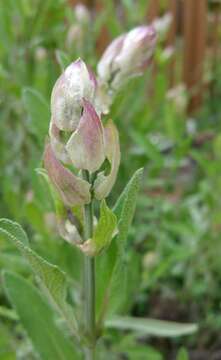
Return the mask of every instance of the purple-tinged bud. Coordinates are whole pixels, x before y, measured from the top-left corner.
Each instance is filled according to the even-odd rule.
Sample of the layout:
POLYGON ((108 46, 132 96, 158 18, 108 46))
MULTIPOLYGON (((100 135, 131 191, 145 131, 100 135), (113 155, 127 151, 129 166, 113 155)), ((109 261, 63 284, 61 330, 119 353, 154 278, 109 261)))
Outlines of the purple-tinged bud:
POLYGON ((138 75, 142 74, 152 58, 153 53, 156 43, 156 33, 153 27, 149 26, 141 26, 132 30, 128 33, 126 37, 121 51, 115 60, 115 67, 121 69, 114 80, 115 86, 118 87, 129 77, 138 75))
POLYGON ((93 107, 87 100, 83 99, 83 107, 84 105, 83 113, 78 126, 75 132, 71 136, 66 146, 67 151, 70 158, 74 166, 78 169, 84 169, 89 171, 94 172, 99 169, 103 162, 105 158, 104 145, 104 140, 103 127, 100 119, 93 107))
POLYGON ((152 57, 156 42, 156 32, 152 26, 141 26, 136 28, 135 28, 126 34, 121 36, 115 40, 109 46, 102 57, 98 65, 98 74, 102 82, 108 82, 112 89, 116 90, 120 88, 131 76, 135 76, 143 73, 145 69, 148 65, 152 57))
POLYGON ((90 66, 87 66, 87 68, 89 75, 90 80, 92 83, 95 90, 96 90, 98 83, 95 75, 93 71, 90 66))
POLYGON ((53 185, 59 194, 63 202, 67 206, 72 207, 78 205, 83 205, 89 203, 91 199, 90 190, 90 184, 84 180, 76 176, 69 170, 64 167, 56 157, 50 144, 47 144, 45 149, 44 156, 44 166, 48 174, 50 180, 53 185))
POLYGON ((107 124, 104 129, 105 145, 105 153, 106 157, 111 164, 111 168, 110 172, 107 176, 102 172, 98 175, 94 185, 94 191, 95 197, 99 200, 103 199, 108 196, 116 180, 117 175, 120 163, 120 148, 118 130, 111 119, 107 124))
POLYGON ((110 82, 112 79, 114 71, 115 59, 121 50, 125 39, 126 34, 123 34, 112 41, 105 51, 100 60, 97 67, 98 74, 101 80, 105 82, 110 82))
POLYGON ((51 111, 53 119, 57 127, 61 130, 68 131, 72 131, 76 129, 78 125, 82 110, 83 105, 82 100, 84 98, 89 101, 93 103, 95 94, 96 86, 95 76, 92 74, 91 70, 89 71, 85 63, 80 59, 79 59, 68 66, 58 79, 56 82, 52 91, 51 100, 51 111))

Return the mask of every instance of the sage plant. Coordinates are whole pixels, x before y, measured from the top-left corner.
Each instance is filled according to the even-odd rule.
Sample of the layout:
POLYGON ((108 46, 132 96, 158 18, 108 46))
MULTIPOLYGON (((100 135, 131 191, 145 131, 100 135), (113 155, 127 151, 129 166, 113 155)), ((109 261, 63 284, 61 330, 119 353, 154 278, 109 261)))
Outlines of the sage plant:
POLYGON ((101 119, 104 108, 110 105, 113 97, 113 91, 117 91, 130 77, 142 73, 151 60, 155 44, 156 36, 154 29, 146 26, 141 26, 114 40, 105 52, 98 65, 98 81, 93 73, 80 58, 68 66, 58 79, 53 88, 51 98, 51 118, 48 143, 46 145, 44 156, 44 165, 51 184, 58 196, 59 206, 62 211, 57 213, 60 235, 66 240, 80 249, 84 255, 84 295, 85 331, 88 341, 87 355, 89 359, 95 359, 96 329, 95 298, 96 291, 95 276, 95 265, 96 257, 104 251, 108 251, 108 247, 117 230, 117 219, 114 213, 108 207, 105 200, 111 191, 116 179, 120 162, 120 148, 118 130, 111 119, 104 125, 101 119), (93 204, 97 199, 100 203, 100 217, 97 223, 94 219, 93 204), (105 96, 110 98, 107 104, 102 103, 105 96), (77 219, 80 224, 77 227, 77 219), (106 226, 101 225, 102 221, 106 226))
POLYGON ((96 350, 97 341, 102 335, 104 327, 116 327, 124 329, 137 329, 149 333, 165 335, 187 334, 195 330, 194 325, 173 326, 129 317, 106 319, 108 304, 115 286, 110 286, 106 289, 103 283, 105 291, 98 313, 96 303, 96 262, 110 257, 103 267, 105 275, 118 277, 122 268, 120 260, 125 248, 125 242, 133 215, 142 171, 138 169, 111 210, 106 201, 115 184, 120 164, 120 147, 118 130, 113 120, 104 121, 103 114, 107 115, 116 94, 130 78, 142 74, 148 67, 151 61, 156 42, 156 32, 152 26, 140 26, 114 40, 108 47, 98 63, 96 76, 83 60, 77 59, 66 68, 54 85, 51 96, 51 119, 43 157, 44 168, 39 171, 47 181, 54 200, 57 219, 57 227, 61 237, 82 252, 84 261, 83 268, 82 301, 83 307, 80 311, 84 317, 74 315, 74 311, 66 299, 67 284, 66 276, 61 270, 38 255, 29 245, 27 236, 19 225, 6 219, 0 219, 0 234, 14 243, 29 263, 41 286, 40 287, 68 329, 69 335, 67 339, 51 315, 51 310, 39 294, 28 283, 17 276, 5 274, 6 291, 30 337, 37 352, 43 360, 70 359, 82 359, 93 360, 97 359, 96 350), (36 334, 37 321, 33 313, 24 301, 29 298, 45 312, 40 315, 42 322, 45 316, 48 330, 44 336, 44 326, 36 334), (25 293, 21 304, 15 290, 16 286, 25 293), (57 341, 51 341, 49 327, 57 341), (45 335, 48 343, 43 344, 45 335), (31 318, 32 322, 33 326, 27 321, 31 318), (78 351, 72 344, 78 345, 78 351), (68 340, 73 337, 73 344, 68 340))

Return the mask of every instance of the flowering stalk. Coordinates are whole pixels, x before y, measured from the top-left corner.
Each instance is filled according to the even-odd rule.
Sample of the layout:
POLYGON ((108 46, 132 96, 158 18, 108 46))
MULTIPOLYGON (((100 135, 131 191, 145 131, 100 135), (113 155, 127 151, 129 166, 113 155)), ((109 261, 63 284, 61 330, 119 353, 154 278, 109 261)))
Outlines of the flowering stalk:
POLYGON ((98 79, 80 58, 68 66, 54 85, 51 98, 51 119, 49 131, 49 139, 46 145, 44 156, 44 165, 56 202, 56 209, 59 231, 61 236, 72 245, 77 246, 83 253, 84 260, 83 277, 83 287, 84 313, 83 328, 86 360, 95 360, 95 351, 97 334, 95 309, 96 301, 95 266, 95 258, 107 249, 117 232, 117 219, 115 214, 106 204, 105 200, 115 183, 120 163, 120 148, 118 131, 112 120, 108 120, 104 125, 101 119, 102 114, 108 112, 112 99, 110 95, 114 92, 132 76, 142 73, 149 63, 152 56, 156 36, 153 27, 141 26, 116 39, 105 52, 98 66, 98 79), (96 219, 93 207, 93 203, 96 198, 100 206, 99 215, 96 219))
MULTIPOLYGON (((87 360, 95 360, 95 347, 96 345, 95 340, 96 326, 95 303, 95 294, 96 290, 95 277, 95 258, 84 255, 84 300, 85 300, 84 304, 85 324, 85 328, 90 340, 89 345, 86 349, 87 360)), ((84 233, 84 237, 85 241, 93 237, 93 200, 91 203, 85 206, 85 216, 84 233)), ((82 172, 82 177, 87 181, 89 181, 90 174, 86 170, 82 172)))

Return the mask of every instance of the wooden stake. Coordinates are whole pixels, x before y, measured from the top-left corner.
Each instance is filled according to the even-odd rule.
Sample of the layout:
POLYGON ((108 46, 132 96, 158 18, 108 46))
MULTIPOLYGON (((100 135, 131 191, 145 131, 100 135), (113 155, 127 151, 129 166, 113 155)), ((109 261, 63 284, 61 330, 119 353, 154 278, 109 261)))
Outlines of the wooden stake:
POLYGON ((184 81, 191 95, 190 98, 189 111, 194 111, 200 104, 202 97, 202 89, 203 71, 205 55, 206 44, 207 24, 207 0, 184 0, 184 54, 183 75, 184 81))
POLYGON ((159 14, 159 0, 150 0, 148 4, 147 14, 147 18, 148 22, 150 22, 154 20, 159 14))
MULTIPOLYGON (((178 5, 177 0, 169 0, 169 11, 172 15, 173 18, 171 26, 168 34, 167 45, 168 46, 176 47, 177 24, 178 10, 178 5)), ((176 77, 176 60, 174 56, 169 65, 169 75, 168 73, 169 79, 169 86, 172 87, 174 86, 176 77)))

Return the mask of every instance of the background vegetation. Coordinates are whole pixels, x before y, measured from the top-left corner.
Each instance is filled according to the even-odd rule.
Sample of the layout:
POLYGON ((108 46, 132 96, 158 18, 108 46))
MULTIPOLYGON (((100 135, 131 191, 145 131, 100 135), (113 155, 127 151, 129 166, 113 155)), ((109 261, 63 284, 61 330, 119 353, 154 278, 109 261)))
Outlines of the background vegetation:
MULTIPOLYGON (((221 322, 220 301, 221 265, 220 261, 221 249, 220 235, 221 223, 221 124, 220 120, 221 68, 210 56, 206 57, 204 78, 206 79, 201 106, 193 114, 188 112, 187 105, 190 94, 180 82, 180 73, 177 77, 175 90, 171 92, 168 71, 171 61, 165 53, 165 39, 161 40, 157 47, 154 66, 142 77, 131 81, 123 94, 118 96, 110 115, 120 129, 122 162, 111 204, 135 170, 144 166, 145 171, 135 219, 128 241, 128 254, 125 261, 130 262, 130 287, 125 294, 119 293, 119 302, 123 296, 127 299, 124 311, 140 317, 148 316, 169 320, 197 322, 200 327, 197 334, 176 340, 162 340, 137 336, 125 332, 113 331, 106 333, 104 349, 111 351, 108 359, 146 359, 146 352, 148 347, 150 360, 171 359, 221 359, 221 322)), ((92 24, 79 24, 72 6, 66 0, 8 0, 1 3, 0 14, 0 183, 0 215, 20 222, 30 235, 33 248, 53 263, 58 265, 77 281, 79 277, 80 254, 68 244, 58 238, 51 200, 35 169, 41 166, 42 155, 50 118, 49 104, 51 90, 55 81, 64 67, 70 62, 80 56, 94 68, 104 45, 99 41, 104 25, 110 39, 138 24, 146 22, 146 0, 135 1, 125 0, 121 2, 122 15, 117 12, 114 1, 103 1, 102 11, 93 14, 92 24)), ((2 285, 0 283, 0 360, 36 358, 26 334, 11 310, 2 285)), ((0 238, 0 267, 18 272, 33 281, 26 263, 12 245, 0 238)), ((178 53, 178 72, 181 63, 178 38, 174 51, 178 53)), ((167 8, 162 1, 162 13, 167 8)))

